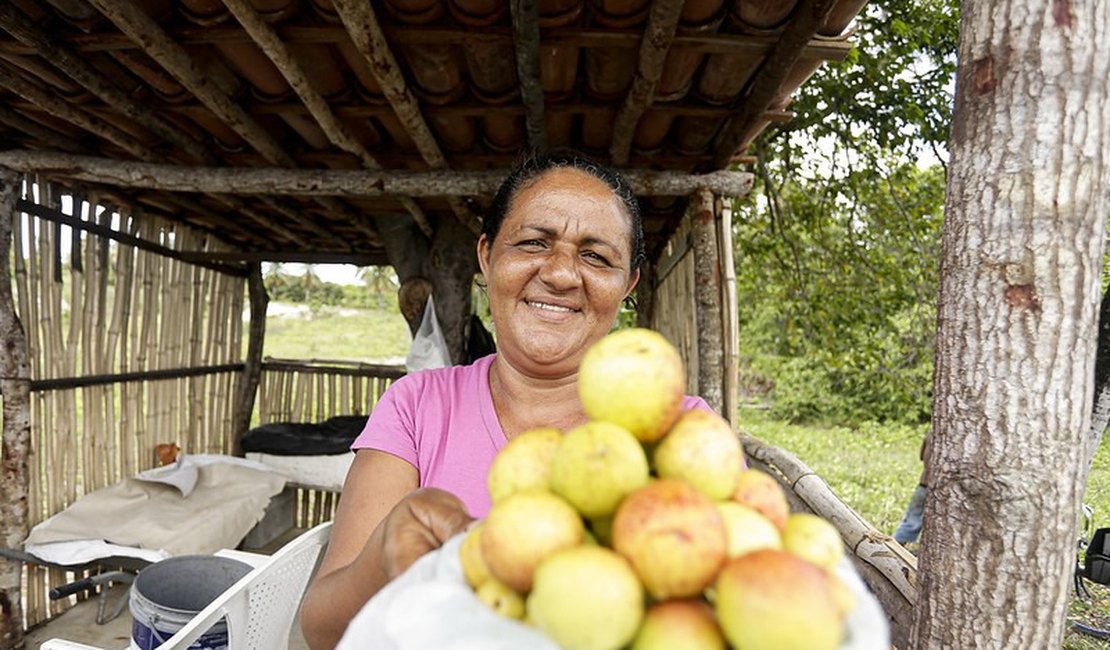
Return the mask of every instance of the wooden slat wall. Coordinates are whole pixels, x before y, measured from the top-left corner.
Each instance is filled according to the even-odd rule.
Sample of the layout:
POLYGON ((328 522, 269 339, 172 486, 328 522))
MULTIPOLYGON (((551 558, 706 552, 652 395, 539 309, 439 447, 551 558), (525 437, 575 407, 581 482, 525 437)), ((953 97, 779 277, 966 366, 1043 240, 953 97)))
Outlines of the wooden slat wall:
MULTIPOLYGON (((240 362, 244 278, 222 274, 84 233, 76 234, 24 213, 14 222, 16 306, 27 333, 32 380, 50 379, 240 362), (61 278, 55 275, 64 249, 73 250, 72 259, 61 260, 61 278)), ((65 508, 79 496, 155 465, 154 445, 174 441, 188 453, 227 453, 236 373, 231 372, 190 378, 115 384, 32 392, 31 432, 32 444, 29 522, 32 526, 65 508)), ((204 236, 156 219, 144 218, 140 227, 124 211, 118 229, 174 249, 216 250, 204 236)), ((57 612, 65 603, 52 603, 45 597, 49 586, 66 581, 62 572, 35 568, 27 571, 26 624, 30 627, 57 612)), ((45 205, 64 206, 53 187, 30 182, 27 198, 45 205)), ((109 225, 110 210, 97 215, 96 206, 76 198, 66 212, 109 225)))
POLYGON ((690 219, 687 215, 668 243, 661 257, 661 268, 657 269, 657 273, 667 272, 656 281, 651 328, 657 330, 678 348, 686 366, 687 394, 698 394, 698 349, 696 320, 694 262, 694 249, 686 244, 690 231, 690 219), (676 254, 682 257, 667 270, 668 263, 676 254))

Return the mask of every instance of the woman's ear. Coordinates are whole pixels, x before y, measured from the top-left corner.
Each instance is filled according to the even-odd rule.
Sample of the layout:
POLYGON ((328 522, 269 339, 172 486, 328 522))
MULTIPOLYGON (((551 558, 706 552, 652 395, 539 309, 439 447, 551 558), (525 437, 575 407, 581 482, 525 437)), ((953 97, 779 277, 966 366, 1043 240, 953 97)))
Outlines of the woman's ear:
POLYGON ((641 277, 640 270, 636 269, 632 274, 626 292, 625 298, 629 297, 635 289, 641 277))
POLYGON ((489 241, 486 235, 484 233, 479 236, 476 247, 476 252, 480 270, 483 275, 488 277, 487 271, 489 251, 489 241))

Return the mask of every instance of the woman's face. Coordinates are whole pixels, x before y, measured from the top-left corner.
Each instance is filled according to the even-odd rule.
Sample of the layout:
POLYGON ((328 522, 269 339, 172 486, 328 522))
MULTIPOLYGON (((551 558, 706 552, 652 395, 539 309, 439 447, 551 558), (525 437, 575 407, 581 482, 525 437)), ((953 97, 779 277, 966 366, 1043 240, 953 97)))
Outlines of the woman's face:
POLYGON ((575 372, 587 347, 605 335, 613 325, 622 300, 631 292, 640 274, 631 272, 631 222, 620 200, 602 180, 574 168, 555 168, 540 175, 518 191, 510 204, 497 237, 489 242, 483 234, 478 243, 479 264, 485 277, 496 332, 498 353, 516 369, 535 376, 560 376, 575 372))

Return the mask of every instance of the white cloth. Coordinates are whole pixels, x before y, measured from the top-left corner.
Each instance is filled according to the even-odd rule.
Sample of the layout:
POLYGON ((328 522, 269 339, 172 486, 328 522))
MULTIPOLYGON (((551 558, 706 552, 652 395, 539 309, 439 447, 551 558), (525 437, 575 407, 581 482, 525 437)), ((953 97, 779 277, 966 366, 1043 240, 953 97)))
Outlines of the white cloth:
POLYGON ((185 456, 175 465, 146 472, 84 495, 64 510, 34 527, 24 544, 25 551, 47 562, 65 565, 79 564, 114 555, 157 561, 175 555, 213 553, 221 548, 234 548, 263 516, 271 498, 283 490, 285 477, 261 464, 234 457, 214 455, 185 456))
MULTIPOLYGON (((441 650, 559 650, 555 643, 536 629, 498 615, 476 597, 466 583, 458 557, 458 549, 464 536, 460 534, 451 539, 440 549, 421 558, 407 571, 385 587, 363 607, 349 625, 336 650, 424 650, 432 647, 441 650)), ((890 650, 889 623, 878 602, 865 585, 848 559, 844 559, 836 572, 856 597, 857 605, 847 619, 847 636, 840 650, 890 650)))

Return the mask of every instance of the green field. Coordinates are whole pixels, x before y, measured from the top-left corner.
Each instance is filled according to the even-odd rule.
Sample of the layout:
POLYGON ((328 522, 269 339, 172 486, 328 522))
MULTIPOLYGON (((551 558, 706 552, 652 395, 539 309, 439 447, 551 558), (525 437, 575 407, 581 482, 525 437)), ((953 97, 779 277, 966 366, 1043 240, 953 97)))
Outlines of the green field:
POLYGON ((403 360, 411 341, 411 336, 405 319, 397 312, 323 307, 313 311, 307 309, 288 315, 268 316, 263 353, 265 357, 288 359, 344 360, 370 362, 393 361, 403 360))

